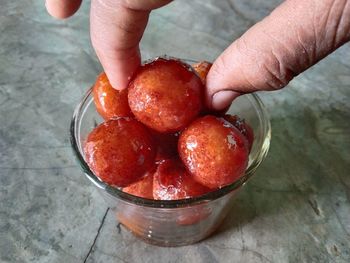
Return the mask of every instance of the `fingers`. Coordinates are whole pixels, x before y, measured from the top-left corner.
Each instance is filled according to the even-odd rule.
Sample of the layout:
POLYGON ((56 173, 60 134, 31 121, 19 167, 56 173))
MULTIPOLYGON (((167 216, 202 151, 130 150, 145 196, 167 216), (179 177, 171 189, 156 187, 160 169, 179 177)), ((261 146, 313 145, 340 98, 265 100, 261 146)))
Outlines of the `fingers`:
POLYGON ((47 10, 50 15, 56 18, 61 19, 67 18, 73 15, 79 8, 81 4, 82 0, 46 0, 45 4, 47 10))
POLYGON ((127 1, 115 0, 92 0, 91 4, 90 27, 92 44, 112 86, 117 89, 125 89, 131 77, 140 64, 141 59, 139 49, 139 42, 142 36, 148 21, 149 14, 151 9, 159 7, 170 1, 138 0, 131 0, 127 1))
POLYGON ((272 12, 269 16, 246 32, 243 36, 228 47, 214 63, 207 77, 207 99, 208 105, 216 109, 222 109, 229 105, 233 99, 243 93, 261 90, 275 90, 286 86, 291 79, 330 53, 350 39, 350 1, 344 0, 305 1, 287 0, 272 12))
POLYGON ((131 9, 140 10, 148 10, 148 11, 159 8, 171 2, 173 0, 118 0, 125 6, 126 6, 131 9))
POLYGON ((226 108, 227 106, 231 104, 232 101, 236 98, 241 95, 241 93, 230 90, 223 90, 216 92, 211 98, 210 96, 211 102, 210 107, 218 110, 222 110, 226 108))

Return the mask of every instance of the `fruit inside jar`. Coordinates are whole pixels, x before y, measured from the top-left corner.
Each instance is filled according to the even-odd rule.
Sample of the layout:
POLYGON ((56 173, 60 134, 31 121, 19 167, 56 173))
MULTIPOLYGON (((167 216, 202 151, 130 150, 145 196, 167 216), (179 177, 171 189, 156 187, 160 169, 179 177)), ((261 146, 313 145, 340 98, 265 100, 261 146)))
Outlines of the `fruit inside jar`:
MULTIPOLYGON (((243 176, 248 163, 249 152, 253 143, 254 137, 251 127, 237 116, 227 115, 223 112, 212 111, 206 107, 204 102, 205 90, 205 79, 212 64, 205 63, 196 65, 193 70, 190 65, 176 59, 168 59, 158 58, 141 66, 131 80, 128 89, 122 94, 127 94, 127 107, 125 107, 125 95, 121 98, 116 96, 113 90, 106 93, 104 99, 111 101, 119 101, 128 117, 118 116, 106 117, 99 111, 106 121, 91 132, 84 148, 88 163, 91 169, 101 181, 116 187, 121 187, 124 192, 143 198, 156 200, 179 200, 199 197, 233 183, 243 176), (100 130, 105 126, 118 122, 124 123, 122 128, 100 130), (172 191, 164 195, 158 193, 172 191)), ((206 209, 199 208, 192 211, 192 215, 185 213, 176 219, 179 225, 188 225, 198 223, 211 213, 206 209)), ((96 106, 101 102, 95 101, 96 106)), ((102 81, 109 81, 106 77, 102 81)), ((108 107, 104 112, 109 112, 108 107)))

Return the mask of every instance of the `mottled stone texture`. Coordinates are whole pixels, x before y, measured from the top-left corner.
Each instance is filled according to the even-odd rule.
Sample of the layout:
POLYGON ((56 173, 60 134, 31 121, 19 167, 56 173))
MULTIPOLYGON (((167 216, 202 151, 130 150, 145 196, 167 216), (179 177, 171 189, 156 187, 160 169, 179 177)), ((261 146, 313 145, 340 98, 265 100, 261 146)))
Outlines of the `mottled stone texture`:
MULTIPOLYGON (((22 1, 2 1, 0 11, 0 241, 0 262, 174 262, 350 262, 350 103, 350 45, 346 45, 296 79, 283 91, 261 94, 271 116, 273 135, 271 149, 267 159, 236 200, 230 215, 215 235, 199 244, 177 248, 163 248, 151 246, 138 240, 117 223, 92 184, 85 179, 74 159, 69 145, 68 128, 74 106, 94 80, 101 68, 91 48, 88 33, 88 0, 74 18, 62 22, 49 18, 44 9, 44 1, 22 1)), ((152 14, 148 28, 142 41, 142 51, 145 58, 166 54, 186 58, 213 60, 230 42, 238 37, 250 26, 270 12, 280 2, 276 0, 188 1, 178 0, 152 14)))

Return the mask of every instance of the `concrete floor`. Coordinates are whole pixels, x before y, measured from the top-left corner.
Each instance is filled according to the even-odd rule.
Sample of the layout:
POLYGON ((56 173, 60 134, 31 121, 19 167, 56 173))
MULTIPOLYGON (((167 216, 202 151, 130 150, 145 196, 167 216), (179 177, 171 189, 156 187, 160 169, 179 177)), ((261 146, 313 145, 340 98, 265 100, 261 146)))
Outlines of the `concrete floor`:
MULTIPOLYGON (((273 136, 270 153, 253 178, 239 195, 229 216, 216 234, 199 244, 176 248, 160 248, 143 243, 116 222, 113 215, 93 186, 83 175, 72 154, 69 141, 68 128, 73 109, 85 91, 90 87, 101 68, 90 45, 88 31, 88 0, 74 17, 63 22, 54 20, 45 13, 43 1, 2 1, 0 14, 0 262, 211 262, 350 262, 350 82, 350 48, 348 44, 291 82, 288 88, 278 92, 260 94, 271 115, 273 136)), ((278 0, 222 1, 191 1, 179 0, 153 13, 142 43, 142 51, 144 58, 165 54, 185 58, 213 60, 234 39, 267 14, 278 4, 278 0)))

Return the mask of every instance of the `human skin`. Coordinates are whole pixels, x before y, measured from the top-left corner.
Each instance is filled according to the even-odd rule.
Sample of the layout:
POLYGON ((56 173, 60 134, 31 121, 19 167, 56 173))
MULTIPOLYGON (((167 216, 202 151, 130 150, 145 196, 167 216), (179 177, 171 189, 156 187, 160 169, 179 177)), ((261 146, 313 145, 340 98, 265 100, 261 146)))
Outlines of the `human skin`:
MULTIPOLYGON (((295 77, 350 40, 350 0, 286 0, 280 5, 268 16, 256 24, 229 46, 214 62, 208 74, 207 79, 206 101, 208 107, 218 110, 224 109, 237 97, 242 94, 262 90, 277 90, 284 87, 295 77)), ((140 64, 141 59, 139 49, 139 43, 146 27, 151 10, 161 7, 169 3, 169 0, 91 0, 91 6, 90 23, 92 44, 113 87, 117 89, 122 89, 126 88, 130 78, 140 64)), ((46 0, 46 8, 53 17, 64 18, 71 16, 79 7, 82 0, 46 0)))

